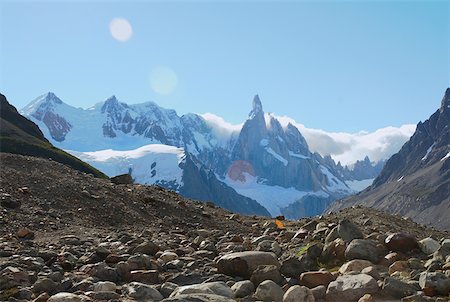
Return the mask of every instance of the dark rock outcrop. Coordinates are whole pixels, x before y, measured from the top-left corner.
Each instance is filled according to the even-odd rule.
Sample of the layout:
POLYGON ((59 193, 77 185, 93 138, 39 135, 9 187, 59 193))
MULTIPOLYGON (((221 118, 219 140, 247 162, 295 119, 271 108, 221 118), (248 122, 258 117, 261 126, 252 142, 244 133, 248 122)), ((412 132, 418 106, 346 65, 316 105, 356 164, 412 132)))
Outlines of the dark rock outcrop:
POLYGON ((447 88, 440 107, 426 122, 419 122, 415 132, 408 142, 404 144, 400 151, 392 156, 386 163, 384 168, 371 187, 356 195, 334 203, 328 210, 333 211, 357 204, 368 206, 413 218, 419 222, 433 225, 442 228, 450 229, 450 177, 450 88, 447 88))

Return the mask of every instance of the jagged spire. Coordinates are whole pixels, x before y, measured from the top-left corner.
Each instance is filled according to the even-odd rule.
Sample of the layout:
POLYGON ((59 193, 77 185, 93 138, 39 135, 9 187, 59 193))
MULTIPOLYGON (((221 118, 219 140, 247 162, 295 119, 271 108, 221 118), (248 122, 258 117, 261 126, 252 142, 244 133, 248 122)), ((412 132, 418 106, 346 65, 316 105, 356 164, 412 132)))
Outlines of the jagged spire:
POLYGON ((253 118, 258 115, 262 114, 262 115, 264 114, 262 106, 262 104, 258 95, 257 93, 254 97, 252 105, 252 110, 249 115, 250 118, 253 118))
POLYGON ((440 111, 441 113, 447 110, 448 111, 450 111, 450 88, 447 88, 444 96, 441 103, 440 111))
POLYGON ((104 103, 101 109, 102 114, 103 113, 106 111, 110 112, 108 111, 114 110, 114 108, 118 108, 116 107, 120 104, 114 94, 113 96, 109 97, 104 103))

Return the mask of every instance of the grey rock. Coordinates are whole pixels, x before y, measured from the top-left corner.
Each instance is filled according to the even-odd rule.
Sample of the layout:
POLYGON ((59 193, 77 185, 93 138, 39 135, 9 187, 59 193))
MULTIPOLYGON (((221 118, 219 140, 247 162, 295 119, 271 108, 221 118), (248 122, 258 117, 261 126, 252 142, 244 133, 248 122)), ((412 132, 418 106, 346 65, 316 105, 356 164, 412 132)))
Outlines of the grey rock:
POLYGON ((172 293, 178 286, 177 284, 170 282, 166 282, 161 285, 160 292, 163 296, 165 298, 169 297, 172 293))
POLYGON ((326 295, 326 299, 332 301, 352 301, 357 300, 366 294, 372 294, 378 292, 379 289, 377 281, 372 277, 368 275, 364 274, 357 274, 355 275, 346 275, 340 276, 334 281, 330 283, 327 289, 326 295))
POLYGON ((145 242, 140 244, 133 249, 133 253, 135 254, 140 253, 149 255, 153 256, 160 250, 159 246, 152 242, 145 242))
POLYGON ((210 294, 202 294, 198 293, 196 294, 187 294, 179 295, 175 297, 170 297, 161 301, 165 302, 235 302, 236 300, 222 296, 210 294))
POLYGON ((103 282, 98 282, 94 284, 93 285, 93 291, 99 292, 102 291, 108 291, 115 292, 116 288, 116 284, 112 282, 106 281, 101 281, 103 282))
POLYGON ((256 286, 257 286, 262 282, 266 280, 271 280, 278 284, 281 284, 282 280, 282 278, 277 266, 273 265, 260 265, 254 270, 250 279, 252 283, 256 286))
POLYGON ((37 280, 33 286, 32 289, 33 292, 38 293, 46 292, 50 294, 55 293, 57 289, 58 285, 58 283, 57 283, 51 279, 46 277, 37 280))
POLYGON ((62 292, 61 292, 50 297, 47 301, 48 302, 83 302, 84 300, 83 298, 78 295, 70 293, 62 292))
POLYGON ((294 285, 287 290, 283 297, 283 302, 296 302, 300 301, 305 302, 315 302, 315 298, 312 291, 308 288, 304 286, 294 285))
POLYGON ((315 300, 325 300, 326 296, 326 292, 327 288, 325 286, 321 285, 322 286, 318 286, 311 289, 312 292, 314 297, 315 297, 315 300))
POLYGON ((299 278, 299 277, 302 273, 307 271, 307 268, 306 268, 304 263, 300 262, 298 258, 294 256, 287 259, 283 261, 281 267, 280 266, 280 271, 284 276, 294 278, 299 278))
POLYGON ((218 272, 231 276, 240 276, 246 278, 250 278, 254 270, 260 265, 274 265, 280 267, 278 260, 275 254, 269 252, 251 251, 247 251, 245 252, 241 252, 228 254, 223 256, 218 260, 217 264, 218 272))
POLYGON ((95 300, 98 301, 104 301, 115 300, 120 299, 121 296, 117 293, 112 291, 93 291, 90 296, 95 300))
POLYGON ((235 283, 231 288, 234 293, 236 298, 242 298, 246 297, 250 295, 255 291, 255 287, 253 283, 252 282, 248 280, 243 280, 245 281, 240 281, 235 283))
POLYGON ((417 292, 415 287, 412 285, 401 281, 391 277, 387 277, 384 281, 382 288, 382 292, 388 296, 391 297, 397 298, 401 298, 415 294, 417 292))
POLYGON ((173 291, 170 297, 175 297, 180 295, 197 294, 209 294, 223 296, 229 298, 234 298, 234 293, 231 288, 227 286, 225 282, 210 282, 206 283, 190 285, 178 287, 173 291))
POLYGON ((424 272, 420 274, 419 283, 419 284, 422 289, 427 288, 432 288, 436 290, 438 294, 445 296, 449 294, 450 292, 450 278, 445 275, 445 274, 438 272, 424 272))
POLYGON ((352 222, 349 220, 346 219, 339 221, 337 228, 338 237, 343 239, 346 242, 350 242, 355 239, 360 239, 364 237, 364 236, 360 229, 352 222))
POLYGON ((427 255, 429 255, 437 251, 441 246, 438 241, 437 241, 432 238, 428 237, 423 239, 418 242, 419 246, 423 253, 424 253, 427 255))
POLYGON ((383 247, 375 241, 366 239, 353 239, 347 247, 345 251, 345 258, 348 260, 361 259, 370 261, 376 264, 381 260, 384 255, 385 251, 383 247))
POLYGON ((142 283, 136 282, 132 282, 123 286, 123 289, 126 295, 136 300, 143 300, 160 301, 164 298, 163 297, 159 291, 152 287, 148 285, 142 283))
POLYGON ((256 290, 255 295, 256 298, 263 301, 272 301, 279 302, 283 301, 283 297, 284 293, 280 286, 274 282, 270 280, 266 280, 259 285, 256 290))

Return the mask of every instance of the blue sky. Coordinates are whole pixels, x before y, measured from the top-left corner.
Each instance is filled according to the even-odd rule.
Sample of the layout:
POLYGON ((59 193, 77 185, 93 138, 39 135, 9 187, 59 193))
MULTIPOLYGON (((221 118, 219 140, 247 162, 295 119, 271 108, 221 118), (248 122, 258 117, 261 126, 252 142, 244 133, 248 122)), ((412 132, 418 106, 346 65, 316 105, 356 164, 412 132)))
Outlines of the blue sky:
POLYGON ((266 111, 289 116, 309 127, 335 131, 353 132, 418 122, 425 119, 438 108, 443 93, 450 84, 450 1, 281 1, 232 1, 226 2, 186 1, 99 1, 92 3, 84 1, 29 1, 0 1, 0 91, 5 94, 11 103, 20 108, 39 95, 51 90, 67 103, 76 106, 87 107, 114 94, 123 102, 136 103, 151 100, 164 107, 176 109, 179 114, 212 112, 233 123, 240 123, 247 117, 254 94, 259 93, 266 111), (126 41, 114 40, 109 27, 113 18, 125 18, 132 27, 132 36, 126 41))

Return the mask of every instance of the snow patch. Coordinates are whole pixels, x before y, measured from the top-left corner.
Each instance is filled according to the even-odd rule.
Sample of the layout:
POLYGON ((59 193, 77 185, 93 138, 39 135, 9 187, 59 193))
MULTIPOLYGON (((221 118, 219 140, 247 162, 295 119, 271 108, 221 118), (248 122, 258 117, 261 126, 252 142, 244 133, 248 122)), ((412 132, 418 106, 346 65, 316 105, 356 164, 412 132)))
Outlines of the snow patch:
POLYGON ((370 179, 358 180, 347 181, 345 182, 348 187, 355 193, 359 192, 365 189, 371 185, 373 184, 374 178, 370 179))
POLYGON ((131 172, 131 174, 135 182, 143 184, 170 184, 172 188, 178 191, 183 184, 182 179, 182 169, 178 166, 185 158, 185 153, 183 149, 172 146, 157 144, 143 146, 134 150, 123 151, 110 149, 92 152, 80 152, 68 150, 68 152, 95 167, 110 177, 131 172))
POLYGON ((295 153, 291 151, 289 151, 289 155, 292 157, 294 157, 302 159, 309 159, 312 157, 302 155, 300 154, 295 153))
POLYGON ((450 157, 450 152, 449 152, 439 161, 443 161, 450 157))
POLYGON ((282 156, 275 152, 272 148, 268 147, 266 147, 265 150, 275 158, 281 162, 282 162, 284 166, 287 166, 288 165, 288 161, 282 157, 282 156))
POLYGON ((425 156, 420 160, 425 161, 427 159, 430 153, 435 145, 435 143, 433 143, 427 150, 425 156))
POLYGON ((262 139, 260 142, 260 146, 265 147, 267 147, 269 144, 269 140, 267 139, 262 139))
POLYGON ((327 177, 328 181, 328 186, 325 188, 329 191, 334 192, 348 193, 349 192, 349 188, 345 183, 341 181, 332 174, 328 168, 320 164, 320 168, 323 174, 327 177))
POLYGON ((273 217, 281 215, 280 209, 290 205, 295 202, 308 195, 312 195, 327 198, 329 195, 323 191, 311 192, 313 191, 300 191, 292 187, 286 188, 279 186, 272 186, 263 184, 258 182, 256 177, 244 172, 246 181, 244 182, 238 181, 234 181, 228 177, 225 178, 224 183, 231 187, 241 195, 254 199, 268 210, 273 217))

